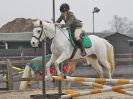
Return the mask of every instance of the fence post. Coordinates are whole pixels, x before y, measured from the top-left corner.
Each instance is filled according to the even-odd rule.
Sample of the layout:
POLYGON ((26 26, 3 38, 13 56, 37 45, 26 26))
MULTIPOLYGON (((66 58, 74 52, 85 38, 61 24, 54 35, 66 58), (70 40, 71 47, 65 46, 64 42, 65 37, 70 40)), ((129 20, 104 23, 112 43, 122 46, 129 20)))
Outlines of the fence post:
POLYGON ((13 88, 13 82, 12 69, 12 64, 10 60, 8 58, 7 61, 7 78, 8 86, 8 90, 12 90, 13 88))

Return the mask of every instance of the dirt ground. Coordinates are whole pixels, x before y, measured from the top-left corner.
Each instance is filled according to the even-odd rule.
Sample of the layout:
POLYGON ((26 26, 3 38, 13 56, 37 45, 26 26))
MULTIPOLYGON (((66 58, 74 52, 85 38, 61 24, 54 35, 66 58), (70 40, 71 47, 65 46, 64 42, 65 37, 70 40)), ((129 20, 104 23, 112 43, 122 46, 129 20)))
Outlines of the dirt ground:
MULTIPOLYGON (((38 94, 42 94, 42 91, 39 89, 35 90, 31 90, 25 91, 16 91, 4 92, 0 92, 0 99, 31 99, 30 96, 31 95, 38 94)), ((73 99, 133 99, 133 96, 129 96, 121 94, 120 94, 113 92, 108 92, 106 93, 102 93, 94 95, 89 95, 76 98, 73 99)), ((56 90, 50 90, 48 91, 47 92, 47 93, 56 92, 56 90)))

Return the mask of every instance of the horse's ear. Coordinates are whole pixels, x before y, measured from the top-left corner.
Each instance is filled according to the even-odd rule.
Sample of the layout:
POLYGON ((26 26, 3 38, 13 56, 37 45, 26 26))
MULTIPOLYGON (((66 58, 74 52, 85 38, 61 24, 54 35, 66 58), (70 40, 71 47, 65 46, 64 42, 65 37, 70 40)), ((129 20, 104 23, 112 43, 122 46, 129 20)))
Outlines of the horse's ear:
POLYGON ((43 25, 41 19, 40 21, 40 25, 43 25))

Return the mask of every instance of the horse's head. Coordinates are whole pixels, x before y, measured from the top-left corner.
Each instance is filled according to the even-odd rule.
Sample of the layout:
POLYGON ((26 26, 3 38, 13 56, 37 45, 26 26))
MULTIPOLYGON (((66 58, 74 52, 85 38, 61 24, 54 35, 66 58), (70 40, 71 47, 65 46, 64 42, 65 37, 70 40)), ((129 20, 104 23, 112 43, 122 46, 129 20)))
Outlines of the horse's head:
POLYGON ((46 38, 52 39, 53 38, 55 34, 53 32, 54 28, 53 30, 54 26, 53 24, 46 21, 36 20, 37 21, 33 22, 34 26, 32 40, 31 38, 31 43, 32 47, 38 47, 38 44, 44 40, 46 38))

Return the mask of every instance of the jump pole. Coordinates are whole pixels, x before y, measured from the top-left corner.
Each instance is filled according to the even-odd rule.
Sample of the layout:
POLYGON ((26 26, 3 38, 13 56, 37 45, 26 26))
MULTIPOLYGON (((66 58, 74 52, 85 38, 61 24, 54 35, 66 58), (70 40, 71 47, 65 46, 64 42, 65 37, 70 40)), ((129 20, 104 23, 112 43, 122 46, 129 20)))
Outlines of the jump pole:
POLYGON ((111 79, 97 78, 92 78, 78 77, 74 77, 66 76, 66 79, 62 78, 64 77, 57 76, 52 77, 56 80, 63 80, 68 81, 81 82, 93 82, 103 84, 133 84, 133 80, 132 79, 128 80, 129 79, 111 79))
POLYGON ((71 90, 66 90, 64 93, 68 95, 63 95, 62 94, 61 99, 71 98, 72 97, 77 97, 85 95, 89 95, 93 94, 102 93, 106 92, 115 91, 122 89, 133 87, 133 84, 126 84, 128 85, 124 85, 114 86, 109 88, 99 89, 94 89, 87 91, 78 92, 71 90))
MULTIPOLYGON (((102 89, 107 88, 112 88, 110 86, 104 85, 97 83, 94 82, 98 82, 103 83, 103 79, 101 78, 91 78, 77 77, 68 77, 65 79, 62 77, 58 76, 54 76, 54 79, 57 80, 62 80, 69 81, 78 82, 84 85, 87 85, 92 86, 98 88, 104 88, 102 89), (90 82, 84 82, 85 80, 88 81, 90 82)), ((123 79, 106 79, 108 83, 111 82, 115 84, 133 84, 133 80, 123 79)), ((133 92, 124 90, 125 89, 122 89, 118 90, 113 90, 114 92, 118 92, 119 93, 128 95, 133 96, 133 92)))
MULTIPOLYGON (((109 86, 100 84, 92 82, 81 82, 81 84, 86 85, 87 85, 98 88, 102 89, 107 88, 112 88, 109 86)), ((133 92, 129 91, 126 91, 125 89, 122 89, 118 90, 114 90, 114 92, 116 92, 127 95, 133 96, 133 92)))
POLYGON ((44 41, 42 43, 42 57, 43 71, 43 77, 42 75, 43 79, 42 84, 43 86, 42 91, 44 96, 46 94, 46 90, 45 86, 46 88, 45 84, 46 86, 45 81, 45 77, 46 63, 46 58, 45 60, 46 56, 46 39, 44 39, 44 41))

